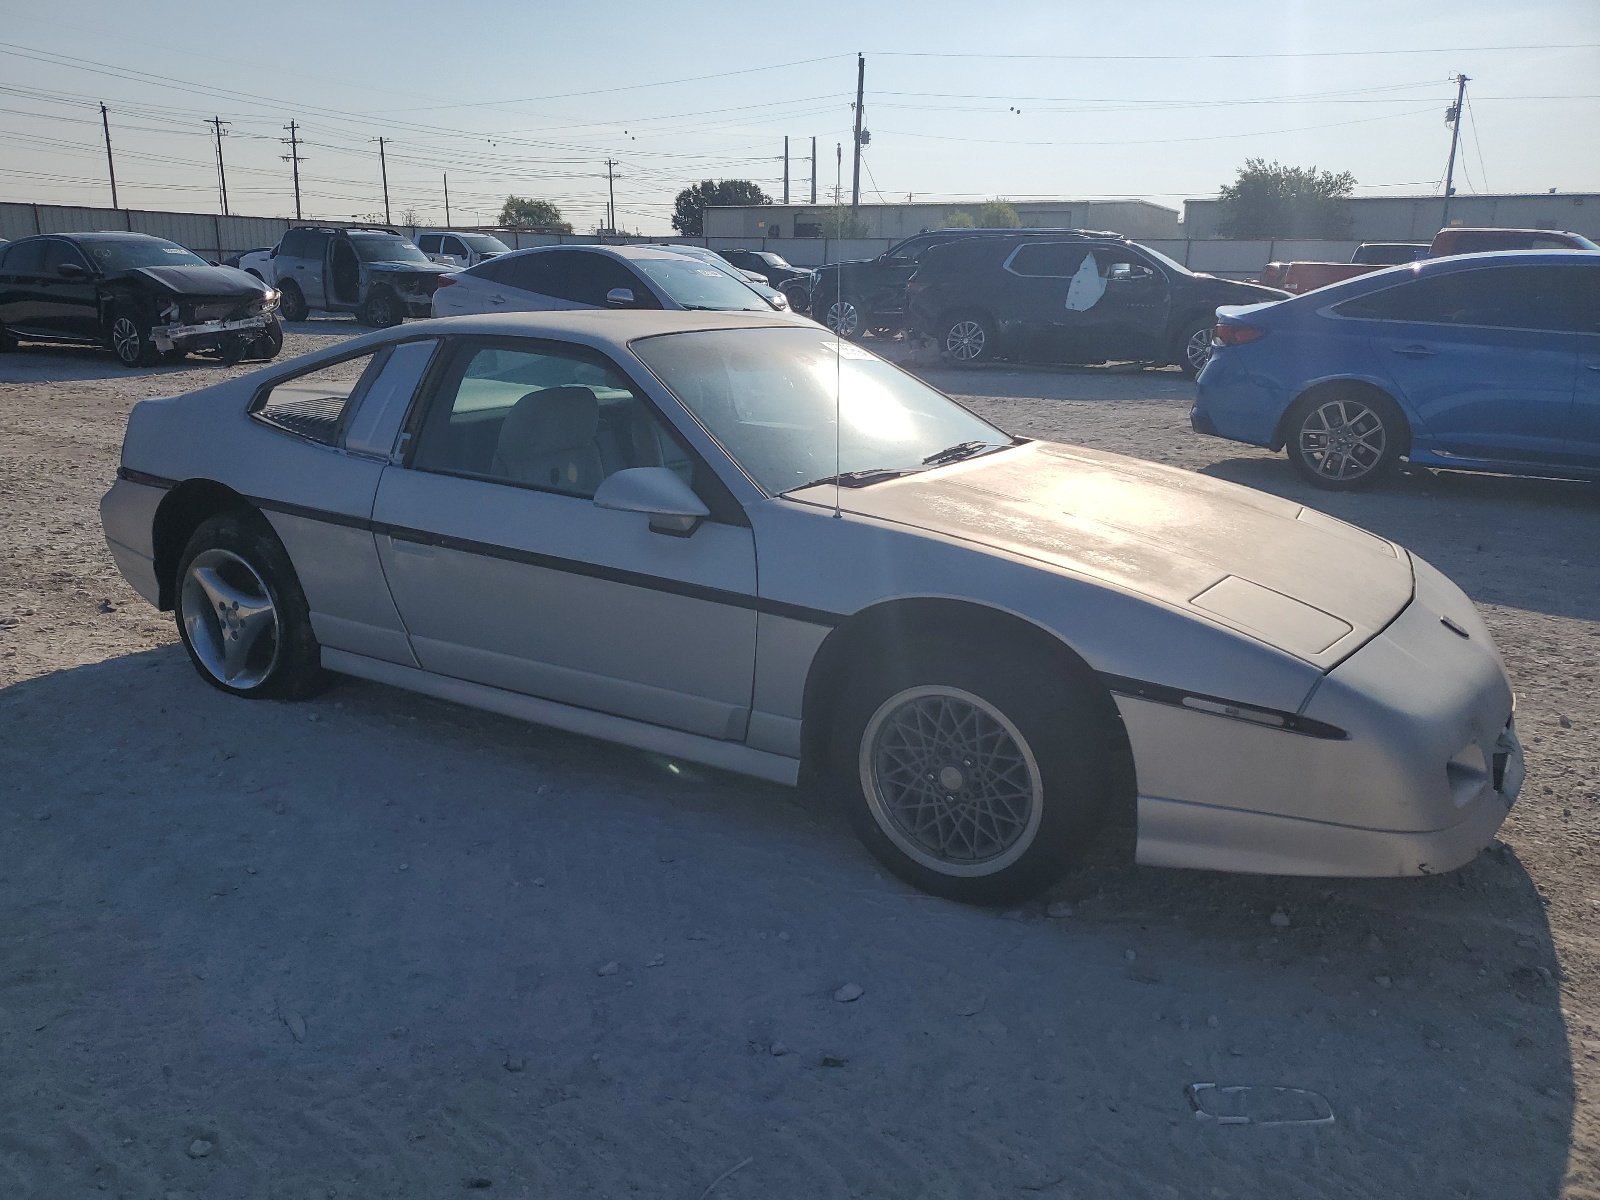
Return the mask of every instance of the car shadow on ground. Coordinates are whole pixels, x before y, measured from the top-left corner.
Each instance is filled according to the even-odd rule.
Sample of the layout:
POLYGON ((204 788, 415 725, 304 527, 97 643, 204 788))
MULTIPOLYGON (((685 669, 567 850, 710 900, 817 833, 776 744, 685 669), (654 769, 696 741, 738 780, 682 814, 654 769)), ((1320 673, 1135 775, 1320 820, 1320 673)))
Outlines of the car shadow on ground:
POLYGON ((0 692, 0 873, 10 898, 0 996, 13 1115, 0 1168, 9 1195, 104 1183, 113 1190, 300 1191, 358 1177, 363 1195, 424 1183, 433 1195, 485 1178, 500 1191, 700 1194, 727 1166, 748 1159, 729 1195, 860 1194, 1154 1196, 1558 1196, 1573 1116, 1572 1069, 1543 901, 1513 853, 1502 846, 1448 877, 1368 881, 1278 879, 1136 868, 1116 836, 1042 900, 1002 915, 924 896, 877 871, 824 799, 351 680, 302 705, 237 701, 201 684, 176 646, 24 681, 0 692), (1203 1082, 1309 1088, 1327 1099, 1336 1121, 1320 1127, 1222 1127, 1195 1119, 1184 1088, 1203 1082), (846 981, 866 989, 853 1004, 832 998, 846 981))
POLYGON ((1328 513, 1404 545, 1451 577, 1476 601, 1591 621, 1600 619, 1600 484, 1411 468, 1364 492, 1329 492, 1304 483, 1281 456, 1228 459, 1202 468, 1200 472, 1282 496, 1328 513))
POLYGON ((0 356, 0 383, 50 383, 174 374, 204 366, 222 368, 221 361, 211 355, 194 355, 175 363, 149 367, 125 368, 110 350, 87 346, 66 346, 37 343, 23 343, 0 356))

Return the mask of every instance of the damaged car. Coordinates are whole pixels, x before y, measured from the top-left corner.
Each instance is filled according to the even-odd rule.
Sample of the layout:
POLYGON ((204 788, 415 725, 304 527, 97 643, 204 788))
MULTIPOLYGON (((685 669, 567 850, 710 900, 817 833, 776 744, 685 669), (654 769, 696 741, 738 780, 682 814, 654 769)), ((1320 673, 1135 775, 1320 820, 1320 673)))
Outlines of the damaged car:
POLYGON ((0 350, 22 341, 105 346, 129 368, 179 360, 192 351, 211 351, 228 365, 246 358, 271 359, 282 349, 283 335, 277 315, 279 292, 258 279, 235 268, 214 266, 180 245, 149 235, 124 231, 35 236, 9 243, 0 255, 0 350))
POLYGON ((248 265, 267 272, 263 277, 281 291, 284 320, 302 321, 311 310, 354 313, 364 324, 382 328, 400 324, 407 316, 424 317, 431 315, 432 297, 441 276, 455 273, 459 268, 434 262, 417 245, 391 228, 366 226, 336 227, 298 226, 289 229, 264 264, 253 259, 248 265))

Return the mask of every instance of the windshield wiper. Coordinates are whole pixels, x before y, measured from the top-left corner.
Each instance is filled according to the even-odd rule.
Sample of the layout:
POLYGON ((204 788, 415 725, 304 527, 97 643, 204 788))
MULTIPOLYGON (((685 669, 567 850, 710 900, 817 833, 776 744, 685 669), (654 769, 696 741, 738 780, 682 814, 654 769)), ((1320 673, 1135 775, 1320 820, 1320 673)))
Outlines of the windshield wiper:
POLYGON ((817 479, 788 490, 795 491, 824 484, 836 483, 840 486, 854 488, 866 487, 876 483, 898 478, 918 472, 921 468, 875 468, 843 472, 837 475, 817 479))
POLYGON ((926 466, 937 466, 962 460, 986 451, 1003 448, 981 440, 973 440, 956 444, 926 457, 921 462, 926 466))

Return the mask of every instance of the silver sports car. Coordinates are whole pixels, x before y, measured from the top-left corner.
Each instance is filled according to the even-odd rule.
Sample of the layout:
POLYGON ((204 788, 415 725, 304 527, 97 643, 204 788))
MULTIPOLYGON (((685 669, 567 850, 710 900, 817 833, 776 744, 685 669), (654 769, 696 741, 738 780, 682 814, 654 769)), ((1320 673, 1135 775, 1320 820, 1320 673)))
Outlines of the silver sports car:
POLYGON ((1183 470, 1008 434, 861 347, 779 317, 728 313, 580 311, 508 314, 407 324, 187 395, 139 403, 129 421, 118 478, 101 507, 109 548, 132 587, 175 618, 201 678, 241 698, 300 699, 340 672, 783 783, 814 780, 837 791, 865 845, 890 869, 929 891, 981 903, 1006 903, 1046 887, 1119 809, 1135 820, 1141 863, 1295 875, 1407 875, 1449 870, 1470 860, 1499 828, 1524 776, 1509 684, 1487 630, 1463 592, 1400 546, 1298 504, 1183 470))

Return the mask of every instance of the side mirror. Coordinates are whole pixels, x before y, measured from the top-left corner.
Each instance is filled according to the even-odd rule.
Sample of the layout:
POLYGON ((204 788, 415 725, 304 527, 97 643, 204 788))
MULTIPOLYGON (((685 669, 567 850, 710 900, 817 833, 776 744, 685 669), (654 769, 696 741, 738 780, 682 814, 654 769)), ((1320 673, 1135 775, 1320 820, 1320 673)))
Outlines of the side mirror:
POLYGON ((57 266, 57 275, 65 279, 83 279, 89 275, 89 271, 80 264, 72 262, 63 262, 57 266))
POLYGON ((632 307, 637 303, 636 296, 632 289, 623 287, 609 289, 606 295, 606 304, 615 307, 632 307))
POLYGON ((650 517, 649 527, 654 532, 681 537, 691 536, 710 510, 679 476, 666 467, 636 467, 615 472, 603 481, 592 499, 597 507, 619 511, 644 513, 650 517))

